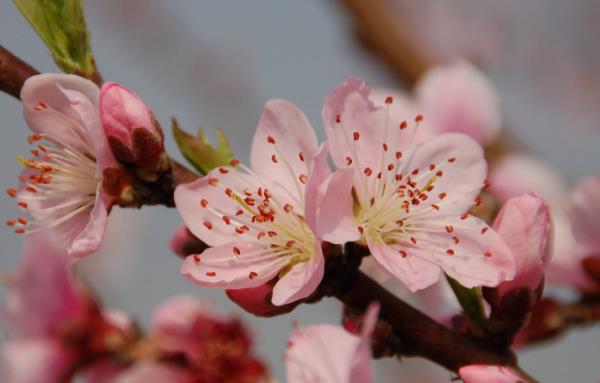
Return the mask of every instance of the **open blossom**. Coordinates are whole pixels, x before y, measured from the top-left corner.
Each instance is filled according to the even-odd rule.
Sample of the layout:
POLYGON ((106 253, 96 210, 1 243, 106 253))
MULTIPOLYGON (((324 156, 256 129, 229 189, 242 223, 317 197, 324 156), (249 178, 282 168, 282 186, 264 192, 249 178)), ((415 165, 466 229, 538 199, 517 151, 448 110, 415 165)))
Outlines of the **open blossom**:
POLYGON ((476 365, 469 365, 459 369, 459 375, 464 383, 525 383, 525 380, 514 371, 508 367, 500 366, 476 365))
POLYGON ((329 324, 313 325, 297 331, 289 339, 285 358, 287 369, 287 382, 292 383, 310 383, 317 382, 340 383, 373 383, 373 373, 371 345, 370 337, 376 325, 379 308, 377 304, 370 305, 364 318, 360 337, 349 333, 341 327, 329 324))
POLYGON ((103 172, 114 165, 115 161, 103 132, 98 113, 99 89, 95 84, 78 76, 58 74, 41 74, 29 78, 25 83, 21 92, 24 117, 33 134, 27 138, 32 146, 30 159, 18 158, 27 169, 21 174, 19 190, 9 189, 8 194, 16 198, 19 207, 31 214, 32 222, 24 217, 8 221, 8 225, 15 226, 17 234, 40 229, 52 229, 54 236, 62 242, 70 255, 79 257, 87 255, 97 250, 104 235, 111 198, 103 188, 103 172))
POLYGON ((441 270, 465 286, 494 286, 514 276, 514 261, 510 251, 497 234, 483 221, 467 213, 468 209, 479 202, 478 194, 484 185, 487 167, 481 147, 472 139, 462 134, 452 133, 438 135, 419 145, 414 145, 412 140, 422 116, 415 117, 416 126, 396 118, 390 111, 394 98, 387 98, 385 107, 377 107, 369 99, 370 91, 362 80, 350 78, 344 82, 327 97, 323 115, 331 156, 338 169, 349 174, 351 185, 345 192, 341 187, 328 189, 323 200, 330 194, 335 194, 336 204, 322 204, 318 212, 317 227, 322 217, 353 224, 336 225, 330 232, 323 231, 323 238, 336 238, 345 241, 357 240, 367 244, 376 262, 414 291, 430 286, 438 280, 441 270))
POLYGON ((493 227, 513 253, 516 261, 516 271, 514 280, 503 282, 498 286, 496 291, 502 296, 512 290, 520 288, 526 288, 533 292, 537 289, 542 281, 545 265, 550 261, 552 254, 553 231, 552 220, 549 206, 535 194, 528 194, 513 198, 507 201, 496 217, 493 227))
POLYGON ((315 156, 324 157, 325 147, 319 149, 316 136, 305 115, 293 104, 284 100, 271 100, 266 105, 258 125, 251 149, 251 169, 239 164, 237 160, 232 161, 232 166, 216 168, 197 181, 178 187, 175 192, 175 202, 185 224, 192 233, 211 247, 201 253, 189 256, 182 265, 182 274, 201 286, 239 289, 259 286, 273 279, 279 278, 273 289, 272 302, 276 305, 282 305, 307 297, 315 290, 322 278, 324 270, 324 260, 320 241, 315 232, 315 225, 308 207, 316 202, 318 187, 314 182, 321 177, 312 177, 323 173, 324 161, 312 161, 315 156))
POLYGON ((420 143, 438 134, 454 132, 466 134, 481 144, 488 144, 497 138, 501 130, 501 116, 499 99, 492 84, 481 71, 471 64, 465 61, 456 61, 449 64, 437 66, 427 71, 415 86, 414 95, 410 96, 400 92, 383 89, 378 89, 373 92, 372 99, 377 105, 383 105, 387 96, 393 96, 395 103, 390 108, 390 113, 398 119, 404 118, 408 115, 424 114, 427 118, 420 127, 419 132, 415 133, 415 143, 420 143))

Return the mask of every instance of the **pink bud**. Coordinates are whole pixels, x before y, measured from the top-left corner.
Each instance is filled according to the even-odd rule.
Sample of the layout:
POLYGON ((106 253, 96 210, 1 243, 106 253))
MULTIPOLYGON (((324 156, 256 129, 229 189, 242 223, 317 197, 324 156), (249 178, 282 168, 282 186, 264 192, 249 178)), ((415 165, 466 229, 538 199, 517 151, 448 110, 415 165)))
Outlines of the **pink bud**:
POLYGON ((508 292, 520 288, 526 288, 533 292, 538 288, 543 278, 544 266, 550 261, 552 250, 552 238, 553 226, 549 206, 535 194, 527 194, 522 196, 513 198, 507 201, 496 218, 493 227, 497 232, 512 252, 516 263, 516 275, 512 281, 507 281, 498 286, 497 291, 501 297, 508 292))
POLYGON ((123 162, 136 165, 143 168, 154 167, 164 152, 163 139, 163 133, 152 112, 136 94, 118 83, 111 82, 103 85, 100 94, 100 117, 107 138, 116 157, 123 162))
POLYGON ((248 312, 261 317, 267 317, 279 315, 287 313, 293 310, 300 302, 296 302, 281 306, 275 306, 271 301, 273 287, 277 281, 277 278, 274 279, 262 285, 251 288, 226 290, 227 296, 235 303, 248 312))
POLYGON ((178 256, 184 258, 190 255, 195 254, 199 254, 207 248, 207 245, 199 239, 193 235, 185 225, 181 225, 176 231, 172 237, 169 244, 170 249, 178 256))

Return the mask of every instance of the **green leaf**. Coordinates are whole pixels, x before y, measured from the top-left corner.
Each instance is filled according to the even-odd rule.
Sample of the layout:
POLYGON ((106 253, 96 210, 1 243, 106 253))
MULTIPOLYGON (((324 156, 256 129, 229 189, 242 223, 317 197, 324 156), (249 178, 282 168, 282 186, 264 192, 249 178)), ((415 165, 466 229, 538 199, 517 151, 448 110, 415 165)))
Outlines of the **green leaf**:
POLYGON ((191 164, 200 172, 205 175, 214 168, 221 166, 229 165, 233 157, 233 153, 229 143, 223 132, 217 128, 216 137, 216 147, 213 147, 201 127, 195 137, 182 129, 181 129, 176 119, 172 119, 172 129, 175 140, 182 154, 190 164, 191 164))
POLYGON ((474 322, 480 326, 483 326, 486 320, 484 310, 481 292, 480 288, 467 288, 463 286, 456 280, 446 275, 446 277, 457 299, 466 315, 470 317, 474 322))
POLYGON ((65 72, 78 74, 94 80, 98 77, 91 48, 89 34, 87 30, 81 0, 14 0, 15 4, 47 46, 57 65, 65 72))

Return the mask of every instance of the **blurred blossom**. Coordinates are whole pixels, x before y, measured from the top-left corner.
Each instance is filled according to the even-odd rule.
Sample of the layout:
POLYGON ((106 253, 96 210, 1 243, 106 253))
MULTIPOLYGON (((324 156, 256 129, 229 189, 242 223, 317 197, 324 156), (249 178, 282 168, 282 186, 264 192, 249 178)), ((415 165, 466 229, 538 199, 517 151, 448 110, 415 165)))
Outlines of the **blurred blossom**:
POLYGON ((348 383, 373 383, 373 373, 371 343, 370 337, 376 327, 379 308, 379 304, 371 304, 366 312, 362 327, 360 336, 351 335, 341 327, 328 324, 314 325, 298 330, 292 334, 289 340, 285 358, 287 369, 287 383, 311 383, 315 382, 348 383))
POLYGON ((519 376, 516 372, 508 367, 500 366, 474 365, 469 365, 459 369, 459 375, 464 383, 519 383, 524 382, 523 378, 519 376))
POLYGON ((41 74, 29 78, 25 83, 21 92, 25 120, 34 133, 27 139, 34 147, 31 151, 33 159, 18 158, 27 169, 20 176, 21 184, 18 191, 9 188, 8 194, 17 198, 19 207, 29 212, 33 219, 31 224, 23 217, 8 222, 9 226, 16 226, 16 233, 24 233, 30 230, 51 229, 55 237, 61 240, 69 255, 79 257, 88 255, 96 251, 102 242, 107 222, 108 211, 112 202, 114 188, 106 187, 113 178, 106 177, 116 164, 103 132, 98 115, 98 105, 99 89, 95 84, 78 76, 58 74, 41 74))
MULTIPOLYGON (((195 380, 193 375, 190 372, 176 366, 157 362, 142 362, 137 364, 115 377, 109 382, 120 383, 145 383, 149 382, 164 383, 189 383, 204 382, 206 380, 195 380)), ((211 382, 209 379, 205 382, 211 382)))
POLYGON ((501 118, 499 100, 493 85, 484 74, 471 64, 465 61, 455 61, 449 64, 433 67, 427 71, 415 86, 414 95, 406 95, 396 91, 390 91, 383 89, 374 90, 372 98, 376 104, 383 106, 386 98, 391 95, 395 102, 389 106, 394 121, 401 121, 412 117, 418 114, 424 115, 424 120, 415 134, 414 143, 423 142, 437 134, 453 132, 466 134, 483 145, 493 142, 499 135, 501 128, 501 118))
POLYGON ((341 84, 326 98, 323 110, 323 117, 332 159, 336 167, 353 183, 335 189, 329 188, 321 201, 320 213, 328 216, 330 221, 346 223, 333 229, 329 240, 339 243, 358 240, 367 245, 375 260, 381 267, 415 291, 428 287, 437 282, 443 271, 467 287, 482 286, 494 286, 514 276, 514 263, 509 250, 497 234, 483 221, 467 213, 471 206, 480 204, 479 194, 484 185, 487 167, 481 146, 465 134, 451 133, 439 134, 417 146, 413 140, 423 118, 417 114, 413 124, 391 112, 394 107, 394 97, 387 98, 384 106, 377 106, 369 99, 370 91, 363 79, 349 78, 341 84))

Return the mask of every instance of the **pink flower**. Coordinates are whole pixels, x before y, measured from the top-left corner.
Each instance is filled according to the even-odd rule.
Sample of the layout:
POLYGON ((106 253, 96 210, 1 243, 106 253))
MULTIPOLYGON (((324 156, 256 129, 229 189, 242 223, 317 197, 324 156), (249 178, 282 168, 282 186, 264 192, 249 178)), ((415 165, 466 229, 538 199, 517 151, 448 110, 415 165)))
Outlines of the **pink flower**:
POLYGON ((100 116, 105 133, 113 151, 119 160, 142 168, 155 170, 160 164, 161 160, 165 161, 164 144, 164 137, 161 129, 152 112, 136 94, 118 83, 110 82, 103 85, 100 92, 100 116))
POLYGON ((318 193, 318 182, 326 172, 325 148, 318 148, 316 135, 304 114, 293 104, 284 100, 271 100, 266 104, 253 141, 251 153, 251 170, 234 160, 231 167, 219 167, 195 182, 177 187, 175 194, 175 202, 185 224, 192 233, 211 247, 200 254, 189 256, 182 265, 182 274, 200 286, 236 289, 256 287, 274 278, 279 278, 273 289, 272 303, 281 305, 299 300, 311 294, 321 281, 324 270, 324 261, 319 238, 315 234, 315 223, 311 215, 318 193))
POLYGON ((549 206, 535 194, 527 194, 520 197, 515 197, 506 202, 497 216, 494 223, 493 228, 500 236, 512 252, 516 261, 516 274, 513 280, 501 283, 496 289, 500 298, 512 290, 520 288, 527 288, 533 293, 539 286, 542 281, 545 265, 550 261, 552 254, 552 219, 549 206))
POLYGON ((465 61, 456 61, 450 64, 436 67, 429 70, 417 84, 412 97, 400 92, 380 89, 373 92, 372 98, 376 105, 383 106, 387 97, 392 96, 395 104, 389 106, 390 112, 394 119, 398 120, 421 113, 425 115, 425 119, 415 134, 414 143, 422 143, 434 135, 453 132, 466 134, 483 145, 494 141, 499 135, 501 128, 501 115, 498 97, 492 84, 476 67, 465 61))
POLYGON ((372 304, 365 315, 360 337, 350 334, 341 327, 327 324, 309 326, 293 333, 289 340, 286 354, 287 378, 288 383, 307 383, 320 382, 343 383, 368 383, 373 382, 373 372, 370 337, 376 325, 380 305, 372 304))
MULTIPOLYGON (((385 107, 377 107, 369 99, 369 90, 363 80, 348 79, 330 94, 326 100, 323 115, 331 155, 337 168, 350 175, 351 184, 327 190, 321 200, 334 199, 336 204, 322 202, 316 222, 336 221, 352 221, 352 224, 338 225, 325 238, 337 239, 341 242, 358 240, 367 245, 378 264, 415 291, 436 283, 442 270, 465 286, 494 286, 514 276, 514 261, 510 251, 497 234, 486 223, 467 213, 468 209, 479 201, 478 195, 484 184, 487 168, 481 147, 472 139, 464 135, 453 133, 438 135, 419 145, 412 145, 412 137, 419 128, 397 119, 389 112, 394 98, 389 98, 385 107)), ((417 125, 424 117, 416 116, 417 125)))
POLYGON ((98 105, 99 89, 95 84, 78 76, 58 74, 40 74, 27 79, 21 92, 25 120, 34 133, 27 139, 33 146, 31 159, 18 158, 27 169, 20 177, 21 185, 18 191, 9 188, 8 193, 17 198, 19 206, 31 214, 32 222, 23 217, 7 222, 12 226, 16 226, 16 233, 22 233, 42 229, 52 229, 54 236, 58 238, 71 256, 81 257, 97 251, 104 235, 111 198, 103 188, 104 171, 116 164, 103 132, 98 115, 98 105))
POLYGON ((600 176, 586 178, 576 186, 572 194, 572 209, 570 217, 560 213, 556 214, 556 232, 555 255, 547 270, 547 277, 552 282, 574 287, 587 292, 600 292, 600 274, 598 270, 600 249, 600 226, 597 218, 600 213, 600 176))
POLYGON ((521 377, 514 371, 508 367, 502 366, 472 365, 459 368, 459 375, 464 383, 520 383, 524 382, 523 378, 521 377))

